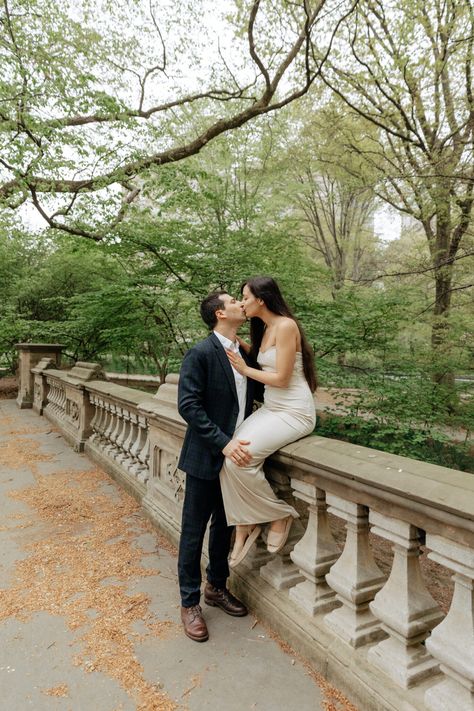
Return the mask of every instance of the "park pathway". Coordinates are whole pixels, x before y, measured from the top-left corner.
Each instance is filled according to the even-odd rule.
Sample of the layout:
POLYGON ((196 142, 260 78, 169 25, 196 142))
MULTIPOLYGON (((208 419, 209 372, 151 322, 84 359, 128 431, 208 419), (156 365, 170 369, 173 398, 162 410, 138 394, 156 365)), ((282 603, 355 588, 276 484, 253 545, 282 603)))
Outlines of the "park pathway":
POLYGON ((240 619, 232 618, 216 608, 205 608, 211 639, 203 645, 186 639, 180 627, 175 550, 151 525, 134 500, 84 455, 75 453, 48 421, 29 411, 19 411, 13 400, 2 400, 0 406, 0 705, 6 711, 155 711, 221 709, 225 711, 308 711, 354 709, 252 615, 240 619))

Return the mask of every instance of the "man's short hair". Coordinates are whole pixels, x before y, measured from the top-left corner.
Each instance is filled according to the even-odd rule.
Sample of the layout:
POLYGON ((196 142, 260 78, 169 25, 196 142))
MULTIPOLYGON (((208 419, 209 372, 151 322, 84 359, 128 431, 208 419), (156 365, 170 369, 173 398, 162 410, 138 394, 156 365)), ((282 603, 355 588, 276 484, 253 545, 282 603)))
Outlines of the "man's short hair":
POLYGON ((214 329, 217 323, 216 310, 225 310, 225 303, 220 297, 228 293, 225 291, 215 291, 208 295, 201 303, 200 307, 201 317, 211 331, 214 329))

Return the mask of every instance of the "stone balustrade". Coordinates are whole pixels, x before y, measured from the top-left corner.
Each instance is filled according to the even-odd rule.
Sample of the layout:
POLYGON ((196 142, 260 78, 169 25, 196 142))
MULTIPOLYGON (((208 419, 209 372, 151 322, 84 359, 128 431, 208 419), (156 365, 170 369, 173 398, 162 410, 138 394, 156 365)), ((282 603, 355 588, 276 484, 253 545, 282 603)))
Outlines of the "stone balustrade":
POLYGON ((140 409, 141 404, 150 398, 150 394, 106 382, 94 382, 87 386, 88 397, 93 410, 90 426, 91 434, 85 444, 85 452, 107 469, 114 466, 114 475, 136 493, 143 495, 149 478, 150 434, 147 417, 140 409))
MULTIPOLYGON (((385 709, 411 711, 474 711, 474 479, 473 475, 313 435, 282 448, 267 462, 266 473, 279 496, 288 499, 301 512, 281 553, 270 557, 261 541, 232 576, 232 588, 285 639, 318 667, 328 680, 344 690, 361 711, 385 709), (425 554, 453 574, 454 592, 448 614, 442 612, 429 591, 420 566, 420 556, 425 554), (389 543, 394 554, 388 574, 377 566, 369 532, 389 543), (337 544, 334 537, 334 521, 346 531, 344 544, 337 544)), ((97 365, 78 363, 70 372, 60 371, 46 358, 34 367, 35 408, 53 422, 75 447, 84 451, 139 498, 147 514, 174 542, 178 542, 185 476, 176 467, 186 426, 176 409, 178 375, 170 375, 154 396, 107 382, 97 365)))

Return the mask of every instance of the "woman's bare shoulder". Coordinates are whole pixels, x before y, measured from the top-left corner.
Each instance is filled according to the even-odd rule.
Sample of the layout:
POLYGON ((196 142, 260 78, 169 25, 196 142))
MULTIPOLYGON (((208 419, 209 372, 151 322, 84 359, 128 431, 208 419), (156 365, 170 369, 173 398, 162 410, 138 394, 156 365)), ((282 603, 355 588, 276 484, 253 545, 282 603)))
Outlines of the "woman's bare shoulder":
POLYGON ((287 334, 294 333, 298 332, 298 327, 295 321, 289 317, 283 316, 279 318, 276 325, 278 333, 287 334))

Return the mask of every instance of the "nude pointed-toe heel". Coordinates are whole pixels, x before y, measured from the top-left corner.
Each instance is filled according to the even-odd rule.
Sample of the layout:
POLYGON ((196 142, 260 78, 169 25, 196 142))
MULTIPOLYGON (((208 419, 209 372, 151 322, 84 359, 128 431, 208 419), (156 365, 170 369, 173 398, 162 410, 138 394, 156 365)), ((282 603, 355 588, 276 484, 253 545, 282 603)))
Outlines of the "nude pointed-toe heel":
POLYGON ((237 551, 235 551, 235 545, 229 561, 229 567, 232 568, 236 567, 243 560, 250 550, 253 544, 257 539, 261 532, 261 526, 256 525, 248 536, 243 546, 237 551))
POLYGON ((289 515, 286 521, 285 528, 282 532, 278 533, 270 530, 267 535, 267 549, 270 553, 274 554, 279 552, 284 546, 286 542, 293 522, 293 517, 289 515))

